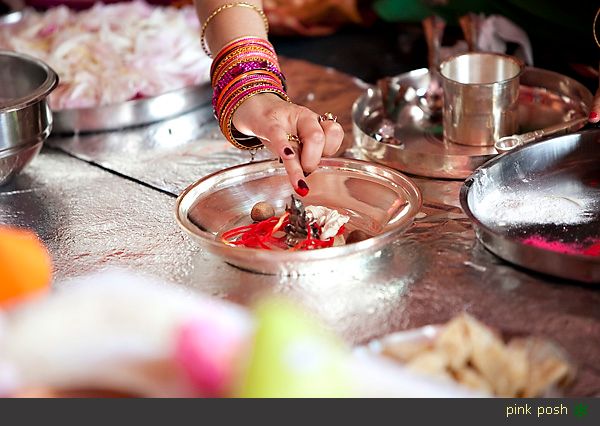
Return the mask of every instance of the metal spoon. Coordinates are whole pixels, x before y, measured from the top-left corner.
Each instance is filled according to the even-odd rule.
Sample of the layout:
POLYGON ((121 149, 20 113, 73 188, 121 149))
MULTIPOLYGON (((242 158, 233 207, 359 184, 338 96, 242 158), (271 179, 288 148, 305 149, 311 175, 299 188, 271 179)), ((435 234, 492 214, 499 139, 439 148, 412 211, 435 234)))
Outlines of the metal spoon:
POLYGON ((459 23, 463 33, 464 38, 467 44, 469 52, 474 52, 478 50, 477 45, 477 41, 479 37, 479 31, 481 24, 481 17, 474 13, 469 13, 464 15, 459 18, 459 23))
POLYGON ((429 86, 426 93, 419 100, 420 107, 429 115, 433 117, 441 116, 443 105, 441 85, 438 68, 440 61, 440 51, 443 34, 446 24, 444 20, 438 16, 431 16, 424 19, 422 23, 424 33, 428 48, 428 61, 430 80, 429 86))
POLYGON ((587 117, 581 117, 561 123, 537 130, 518 135, 514 135, 502 137, 497 140, 494 145, 495 149, 500 153, 508 152, 521 145, 537 141, 545 137, 569 131, 572 128, 578 128, 589 120, 587 117))

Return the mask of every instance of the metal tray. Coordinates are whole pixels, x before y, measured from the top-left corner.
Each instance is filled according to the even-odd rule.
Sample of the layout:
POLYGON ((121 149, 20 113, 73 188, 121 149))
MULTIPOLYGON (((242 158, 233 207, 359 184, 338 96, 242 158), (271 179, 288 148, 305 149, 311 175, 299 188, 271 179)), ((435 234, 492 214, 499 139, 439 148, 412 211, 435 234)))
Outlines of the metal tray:
POLYGON ((477 237, 486 248, 503 259, 526 268, 558 277, 592 283, 600 283, 600 252, 595 256, 581 254, 586 250, 592 253, 600 239, 600 130, 586 130, 577 133, 523 146, 488 162, 467 179, 461 189, 460 198, 462 208, 473 223, 477 237))
POLYGON ((209 103, 212 95, 212 89, 209 84, 192 86, 168 92, 157 96, 97 107, 91 108, 72 109, 53 111, 54 120, 53 133, 58 134, 84 133, 114 130, 148 124, 170 118, 192 110, 202 105, 209 103))
POLYGON ((363 161, 343 158, 329 158, 322 161, 318 169, 306 179, 311 190, 308 196, 303 198, 305 204, 321 205, 336 209, 351 217, 346 230, 361 229, 374 237, 357 243, 336 247, 307 251, 270 251, 228 246, 218 241, 218 236, 226 230, 250 223, 249 213, 255 202, 268 201, 275 206, 277 214, 282 214, 293 192, 283 166, 277 161, 268 160, 229 168, 203 178, 186 189, 179 197, 176 204, 176 217, 180 226, 186 231, 206 250, 223 258, 226 262, 246 270, 267 274, 300 275, 336 271, 344 272, 361 268, 362 260, 369 261, 394 240, 411 224, 422 205, 422 198, 419 190, 413 182, 400 173, 391 169, 363 161))
MULTIPOLYGON (((441 119, 432 119, 418 106, 429 86, 430 78, 428 69, 419 69, 390 79, 387 83, 386 108, 384 108, 380 89, 370 88, 354 102, 352 113, 355 144, 368 159, 414 175, 438 178, 463 179, 470 175, 475 169, 497 154, 494 147, 472 147, 443 141, 441 119), (387 142, 375 137, 383 126, 387 126, 388 137, 387 142)), ((572 79, 557 73, 537 68, 526 68, 520 79, 521 85, 519 99, 520 132, 535 130, 575 118, 587 116, 593 95, 583 85, 572 79)))

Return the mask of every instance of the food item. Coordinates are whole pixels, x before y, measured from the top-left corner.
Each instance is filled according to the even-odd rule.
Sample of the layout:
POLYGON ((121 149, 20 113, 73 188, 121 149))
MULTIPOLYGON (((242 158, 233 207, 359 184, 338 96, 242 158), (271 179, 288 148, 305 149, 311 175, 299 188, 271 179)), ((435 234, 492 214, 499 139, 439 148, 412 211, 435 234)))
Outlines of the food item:
POLYGON ((401 362, 413 371, 455 381, 474 390, 501 397, 539 397, 547 395, 558 387, 567 385, 574 377, 575 370, 561 349, 549 342, 535 337, 514 339, 506 344, 492 330, 469 315, 464 314, 451 321, 442 328, 435 338, 408 342, 383 342, 382 355, 401 362))
POLYGON ((551 240, 539 235, 533 235, 521 240, 523 244, 547 250, 566 254, 590 256, 600 256, 600 239, 596 238, 587 238, 581 243, 568 243, 557 240, 551 240))
POLYGON ((142 1, 106 5, 98 3, 89 10, 75 12, 62 5, 42 12, 27 9, 23 19, 17 24, 0 27, 0 48, 11 50, 37 57, 50 65, 59 74, 60 84, 49 98, 50 107, 55 110, 93 107, 158 95, 169 91, 207 82, 209 78, 210 59, 201 51, 198 21, 193 7, 181 8, 151 6, 142 1))
POLYGON ((0 307, 8 306, 49 289, 52 275, 52 266, 49 254, 36 235, 26 230, 4 227, 0 227, 0 307))
POLYGON ((266 220, 274 216, 275 212, 274 207, 270 204, 266 202, 257 202, 253 207, 251 211, 251 217, 253 221, 257 222, 266 220))
POLYGON ((365 240, 371 237, 369 235, 363 231, 358 229, 351 231, 346 241, 347 244, 357 243, 365 240))
MULTIPOLYGON (((335 210, 320 206, 309 206, 305 208, 300 199, 292 195, 290 206, 286 207, 286 212, 280 217, 273 216, 250 225, 238 227, 225 232, 221 236, 221 241, 227 245, 272 250, 276 249, 283 250, 309 250, 330 247, 342 244, 344 240, 345 224, 349 221, 349 217, 341 214, 335 210)), ((269 208, 263 205, 259 207, 259 203, 253 207, 252 219, 258 217, 259 209, 261 214, 269 208)))

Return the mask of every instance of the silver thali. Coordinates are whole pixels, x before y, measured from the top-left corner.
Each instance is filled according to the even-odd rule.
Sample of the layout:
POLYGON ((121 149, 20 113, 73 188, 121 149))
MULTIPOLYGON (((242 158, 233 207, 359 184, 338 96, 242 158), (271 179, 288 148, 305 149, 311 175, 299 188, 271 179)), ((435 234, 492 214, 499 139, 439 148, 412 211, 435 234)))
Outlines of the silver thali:
POLYGON ((511 152, 499 156, 485 164, 466 180, 461 190, 460 199, 462 208, 473 223, 477 237, 486 248, 504 260, 529 269, 562 278, 596 283, 600 281, 600 129, 584 131, 523 146, 511 152))
MULTIPOLYGON (((357 146, 368 159, 414 175, 437 178, 464 179, 478 167, 498 153, 493 147, 475 147, 450 143, 443 140, 441 119, 429 117, 420 106, 430 84, 430 75, 428 69, 419 69, 414 71, 391 78, 384 82, 384 87, 367 89, 354 103, 352 113, 354 138, 357 146), (382 89, 387 92, 382 96, 382 89)), ((525 69, 520 80, 519 109, 520 132, 528 132, 587 115, 593 97, 587 88, 573 79, 554 72, 531 67, 525 69)))
POLYGON ((235 227, 251 224, 249 213, 254 204, 260 201, 267 201, 274 205, 277 215, 282 214, 290 200, 292 189, 284 168, 278 161, 269 160, 232 167, 206 176, 186 189, 179 197, 176 204, 176 218, 180 226, 197 242, 208 251, 222 258, 228 263, 243 269, 264 274, 293 275, 317 274, 323 272, 354 270, 361 267, 361 261, 370 260, 395 240, 412 222, 422 206, 422 198, 419 190, 413 182, 397 171, 364 161, 342 158, 323 159, 318 169, 306 179, 311 191, 303 200, 305 205, 320 205, 335 209, 350 217, 345 230, 360 229, 373 237, 353 244, 308 251, 263 250, 241 247, 231 247, 218 240, 222 233, 235 227))
POLYGON ((198 107, 209 103, 212 95, 212 89, 208 83, 203 85, 191 86, 168 92, 157 96, 97 107, 61 110, 53 111, 54 122, 53 133, 57 134, 86 133, 114 130, 144 125, 164 120, 191 111, 198 107))

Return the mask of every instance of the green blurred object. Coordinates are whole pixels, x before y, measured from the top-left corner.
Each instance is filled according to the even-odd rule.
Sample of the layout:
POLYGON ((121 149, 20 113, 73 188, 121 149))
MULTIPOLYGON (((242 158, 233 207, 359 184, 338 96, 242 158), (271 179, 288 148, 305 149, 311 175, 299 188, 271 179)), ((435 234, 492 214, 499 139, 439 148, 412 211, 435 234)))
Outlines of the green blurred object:
POLYGON ((420 0, 405 0, 401 1, 395 0, 379 0, 374 3, 374 8, 377 14, 384 20, 389 22, 394 21, 409 22, 420 21, 433 13, 433 10, 427 6, 420 0))
POLYGON ((351 396, 348 378, 343 369, 345 353, 339 341, 331 334, 322 329, 317 322, 300 309, 287 301, 269 300, 261 303, 255 311, 257 326, 252 353, 250 357, 247 373, 238 396, 253 398, 345 397, 351 396))
POLYGON ((445 2, 441 2, 422 0, 375 0, 374 9, 383 20, 390 21, 413 22, 422 20, 427 16, 435 13, 442 17, 450 24, 456 24, 459 17, 469 12, 482 13, 486 15, 495 14, 503 15, 520 26, 532 37, 544 39, 564 45, 592 40, 592 25, 595 13, 599 5, 594 2, 551 0, 449 0, 445 2), (437 3, 446 3, 442 5, 431 6, 437 3), (588 38, 582 40, 582 36, 588 38))

